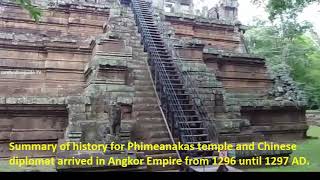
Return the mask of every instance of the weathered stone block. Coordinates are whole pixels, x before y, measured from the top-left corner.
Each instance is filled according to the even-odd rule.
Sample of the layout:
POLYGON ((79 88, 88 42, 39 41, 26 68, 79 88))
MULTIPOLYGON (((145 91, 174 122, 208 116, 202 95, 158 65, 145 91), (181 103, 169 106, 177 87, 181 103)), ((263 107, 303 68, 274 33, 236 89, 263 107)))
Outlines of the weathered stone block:
POLYGON ((121 124, 121 131, 126 132, 131 132, 133 127, 133 123, 131 122, 126 122, 122 121, 121 124))
POLYGON ((118 56, 114 56, 108 55, 110 56, 95 55, 92 60, 94 62, 90 63, 96 66, 98 65, 102 65, 106 66, 106 65, 118 67, 127 67, 127 57, 123 56, 125 57, 118 56))
POLYGON ((86 113, 69 113, 69 121, 73 122, 86 120, 86 113))
POLYGON ((237 120, 224 119, 224 120, 215 121, 216 123, 216 125, 220 133, 235 133, 240 132, 240 127, 241 121, 237 120))
POLYGON ((0 33, 0 39, 3 39, 10 40, 14 38, 14 34, 12 33, 0 33))
POLYGON ((114 18, 115 17, 121 17, 121 10, 118 8, 111 8, 110 10, 110 14, 113 16, 110 16, 114 18))
POLYGON ((98 121, 107 121, 109 118, 109 114, 107 113, 97 113, 95 116, 95 120, 98 121))
POLYGON ((128 105, 133 104, 133 98, 131 97, 117 97, 117 101, 118 103, 127 104, 128 105))
POLYGON ((9 97, 7 98, 6 99, 6 104, 18 104, 19 100, 17 98, 13 98, 9 97))
POLYGON ((68 128, 67 129, 67 133, 74 132, 81 132, 81 127, 79 122, 69 122, 68 128))
POLYGON ((91 104, 90 99, 89 97, 85 96, 68 96, 66 99, 66 104, 91 104))
POLYGON ((81 126, 83 134, 82 138, 82 142, 95 143, 103 142, 104 129, 109 127, 109 122, 84 122, 80 124, 82 125, 81 126))
POLYGON ((134 92, 110 92, 110 96, 115 97, 120 97, 118 98, 124 97, 122 98, 126 99, 134 97, 134 92))
POLYGON ((290 101, 286 100, 282 102, 281 105, 281 106, 286 107, 295 106, 295 103, 292 101, 290 101))
POLYGON ((82 134, 81 128, 79 123, 77 122, 69 122, 69 124, 65 132, 65 136, 64 136, 66 139, 66 141, 79 142, 80 142, 82 134))
POLYGON ((68 104, 67 108, 68 108, 69 113, 84 113, 86 110, 86 105, 84 104, 68 104))
POLYGON ((0 104, 6 104, 6 98, 4 97, 0 97, 0 104))
POLYGON ((225 100, 226 105, 239 105, 239 102, 235 99, 228 98, 226 102, 225 100))
POLYGON ((123 85, 108 85, 105 90, 105 91, 112 92, 134 92, 134 87, 123 85))
POLYGON ((239 106, 227 106, 226 109, 227 112, 235 112, 240 111, 241 107, 239 106))
MULTIPOLYGON (((82 135, 81 142, 92 143, 96 143, 98 139, 97 138, 97 134, 98 130, 96 126, 96 122, 90 122, 86 123, 81 123, 82 135)), ((101 141, 101 138, 100 139, 101 141)))

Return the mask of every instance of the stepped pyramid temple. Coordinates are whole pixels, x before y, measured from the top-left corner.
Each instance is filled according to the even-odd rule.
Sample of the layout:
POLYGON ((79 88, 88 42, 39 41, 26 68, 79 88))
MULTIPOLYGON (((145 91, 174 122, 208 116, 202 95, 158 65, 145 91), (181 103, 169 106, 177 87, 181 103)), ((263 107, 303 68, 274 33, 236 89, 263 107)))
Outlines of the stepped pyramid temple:
MULTIPOLYGON (((222 0, 212 9, 195 10, 195 3, 191 0, 34 0, 34 4, 43 10, 41 18, 36 24, 30 17, 27 11, 8 0, 0 0, 0 7, 0 158, 27 155, 31 157, 85 157, 94 152, 96 156, 126 158, 173 158, 189 156, 196 158, 217 156, 217 152, 203 151, 158 151, 80 152, 60 151, 54 154, 43 151, 31 152, 9 151, 9 142, 21 143, 42 144, 73 142, 104 144, 115 142, 125 144, 131 142, 150 144, 172 144, 180 142, 184 144, 192 144, 272 142, 279 143, 286 142, 293 143, 304 138, 308 129, 305 117, 306 104, 303 92, 299 90, 288 74, 269 69, 264 58, 255 56, 249 53, 244 40, 246 28, 238 20, 238 0, 222 0)), ((101 170, 152 171, 185 170, 185 167, 136 165, 124 168, 116 167, 96 167, 101 170)), ((292 152, 278 151, 259 152, 265 156, 288 155, 292 152)), ((257 155, 246 151, 235 151, 237 157, 252 157, 257 155)), ((57 168, 61 170, 75 169, 80 170, 84 167, 64 167, 57 168)))

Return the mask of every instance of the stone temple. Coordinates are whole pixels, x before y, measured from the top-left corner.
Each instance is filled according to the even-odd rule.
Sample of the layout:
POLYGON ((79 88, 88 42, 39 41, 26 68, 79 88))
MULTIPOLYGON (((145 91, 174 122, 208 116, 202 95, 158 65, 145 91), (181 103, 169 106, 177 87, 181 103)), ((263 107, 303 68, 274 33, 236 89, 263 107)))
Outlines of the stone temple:
MULTIPOLYGON (((286 72, 274 72, 268 68, 265 58, 252 55, 248 52, 243 38, 246 28, 238 20, 238 0, 222 0, 213 8, 195 12, 193 0, 130 0, 34 0, 34 4, 42 9, 42 16, 39 22, 35 23, 25 10, 7 0, 0 0, 0 7, 0 149, 0 158, 7 158, 13 156, 22 156, 21 152, 12 152, 8 150, 8 142, 25 143, 62 143, 68 141, 90 143, 109 143, 113 141, 124 143, 131 141, 159 144, 166 144, 179 142, 191 144, 204 143, 244 143, 265 141, 272 142, 293 142, 305 138, 308 128, 305 117, 306 103, 304 95, 286 72), (113 112, 117 104, 120 120, 113 112)), ((107 158, 108 156, 144 158, 148 156, 160 158, 186 156, 214 156, 215 152, 165 152, 161 151, 125 152, 96 153, 107 158)), ((73 156, 87 156, 76 152, 61 152, 54 154, 43 152, 23 152, 32 157, 73 156)), ((164 171, 180 167, 142 167, 129 167, 123 170, 164 171)), ((251 154, 238 152, 245 157, 251 154)), ((60 167, 65 169, 78 167, 60 167)), ((273 152, 277 155, 282 152, 273 152)))

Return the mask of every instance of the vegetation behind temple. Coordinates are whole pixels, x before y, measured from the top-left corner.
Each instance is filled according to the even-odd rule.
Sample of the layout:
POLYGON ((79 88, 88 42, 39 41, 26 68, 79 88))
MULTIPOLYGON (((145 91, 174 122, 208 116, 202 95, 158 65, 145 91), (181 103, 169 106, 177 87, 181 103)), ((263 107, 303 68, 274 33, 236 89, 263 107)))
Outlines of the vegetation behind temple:
POLYGON ((41 10, 32 4, 31 0, 12 0, 10 1, 14 2, 22 7, 27 10, 32 18, 36 21, 38 21, 40 19, 41 15, 41 10))
POLYGON ((269 14, 269 18, 272 20, 273 20, 285 14, 294 15, 296 15, 302 12, 304 8, 313 3, 320 3, 320 0, 252 0, 250 1, 258 5, 265 5, 266 7, 266 9, 269 14))
POLYGON ((320 43, 318 35, 314 32, 310 23, 306 22, 299 22, 297 19, 299 14, 307 4, 315 1, 300 1, 300 4, 291 4, 287 2, 278 1, 276 4, 273 0, 268 0, 266 8, 270 16, 270 21, 266 22, 258 20, 253 25, 246 34, 247 45, 251 53, 266 57, 268 64, 273 72, 276 72, 281 69, 286 69, 288 74, 296 81, 297 81, 306 94, 308 99, 309 108, 314 109, 320 108, 320 43))

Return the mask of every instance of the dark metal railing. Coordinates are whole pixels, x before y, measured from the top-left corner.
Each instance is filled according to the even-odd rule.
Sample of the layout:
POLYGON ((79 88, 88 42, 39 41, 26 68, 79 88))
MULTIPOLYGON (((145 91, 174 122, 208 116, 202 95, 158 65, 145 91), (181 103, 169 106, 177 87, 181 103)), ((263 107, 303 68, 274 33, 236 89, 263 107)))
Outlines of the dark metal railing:
POLYGON ((218 142, 218 135, 217 128, 216 128, 214 120, 210 119, 207 112, 203 107, 205 107, 205 105, 196 87, 197 87, 196 83, 195 83, 193 78, 192 80, 192 76, 188 71, 184 71, 182 68, 184 63, 185 63, 180 56, 179 52, 176 49, 176 48, 170 40, 170 38, 165 32, 165 28, 162 23, 163 22, 159 22, 158 24, 161 31, 162 35, 167 36, 163 39, 166 39, 165 42, 167 49, 171 49, 170 56, 175 59, 176 63, 180 64, 179 65, 175 64, 182 78, 182 80, 187 89, 191 92, 192 96, 192 100, 199 115, 202 120, 208 122, 212 124, 212 128, 215 128, 211 131, 214 132, 215 139, 212 141, 218 142))
MULTIPOLYGON (((188 123, 178 123, 181 122, 188 122, 187 116, 185 114, 181 104, 175 91, 174 87, 164 66, 162 59, 155 42, 153 40, 150 32, 148 28, 147 22, 144 17, 140 5, 141 1, 136 0, 132 0, 132 6, 139 29, 140 33, 141 32, 144 44, 149 54, 155 85, 162 104, 162 107, 166 109, 168 123, 171 129, 171 132, 175 135, 176 127, 181 128, 185 128, 182 134, 178 128, 178 131, 180 140, 184 143, 191 142, 197 142, 196 138, 192 136, 184 136, 183 139, 181 135, 191 135, 193 134, 191 130, 188 130, 190 127, 188 123)), ((144 13, 149 13, 151 17, 153 15, 150 11, 144 13)))

